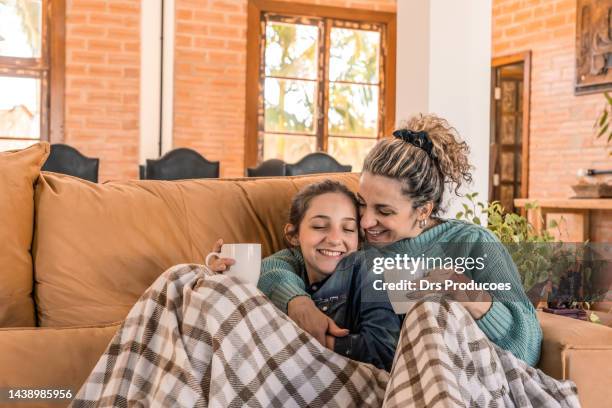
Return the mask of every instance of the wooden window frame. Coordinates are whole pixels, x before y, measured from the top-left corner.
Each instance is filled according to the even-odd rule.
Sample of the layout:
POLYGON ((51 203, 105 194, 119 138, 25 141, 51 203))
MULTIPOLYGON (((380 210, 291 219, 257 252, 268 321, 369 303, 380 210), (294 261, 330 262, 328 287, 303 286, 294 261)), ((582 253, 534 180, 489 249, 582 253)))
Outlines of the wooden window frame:
MULTIPOLYGON (((0 76, 6 76, 40 78, 41 82, 41 117, 40 140, 56 143, 64 140, 65 53, 65 0, 43 0, 41 58, 25 58, 0 56, 0 76)), ((34 140, 22 138, 1 138, 5 140, 34 140)))
MULTIPOLYGON (((361 24, 366 23, 383 24, 383 34, 386 38, 386 47, 385 64, 381 73, 384 78, 384 85, 385 91, 381 102, 384 109, 380 114, 379 136, 390 135, 395 127, 395 86, 396 64, 396 13, 306 4, 267 0, 249 0, 248 5, 247 30, 247 46, 245 142, 244 158, 245 168, 258 165, 258 123, 260 90, 261 45, 260 39, 262 34, 261 21, 262 13, 272 13, 281 15, 323 18, 348 21, 361 24)), ((325 122, 318 125, 327 126, 327 115, 319 115, 317 120, 325 122)), ((327 146, 321 145, 318 140, 317 148, 326 150, 327 146)), ((327 113, 327 106, 322 106, 323 110, 327 113)), ((329 98, 326 94, 325 104, 329 98)))
MULTIPOLYGON (((522 135, 521 158, 521 198, 527 198, 529 189, 529 153, 530 131, 530 100, 531 94, 530 90, 531 70, 531 51, 526 51, 494 58, 491 61, 491 84, 495 84, 495 69, 505 65, 509 65, 522 62, 523 64, 523 102, 522 111, 523 113, 521 135, 522 135)), ((494 101, 494 97, 495 87, 491 86, 491 97, 490 134, 494 135, 497 130, 495 125, 496 117, 496 107, 494 101)), ((489 171, 489 177, 491 180, 494 171, 492 162, 489 171)), ((489 182, 489 198, 493 193, 493 185, 489 182)))

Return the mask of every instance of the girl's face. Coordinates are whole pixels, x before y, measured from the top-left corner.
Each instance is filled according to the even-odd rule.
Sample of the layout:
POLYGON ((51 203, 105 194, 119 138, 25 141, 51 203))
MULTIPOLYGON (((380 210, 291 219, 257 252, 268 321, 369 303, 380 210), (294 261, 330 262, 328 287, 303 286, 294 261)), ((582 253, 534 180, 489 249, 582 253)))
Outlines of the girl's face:
POLYGON ((357 210, 354 204, 348 197, 341 193, 326 193, 313 198, 309 203, 309 207, 300 223, 298 233, 289 240, 294 245, 299 245, 304 258, 310 283, 314 283, 322 280, 333 273, 339 261, 349 253, 356 251, 358 244, 357 210))
POLYGON ((360 206, 361 219, 360 224, 365 233, 365 240, 374 245, 383 245, 392 243, 402 239, 415 237, 422 231, 418 226, 419 215, 423 212, 413 208, 413 201, 402 193, 402 185, 400 181, 392 178, 363 172, 360 179, 359 193, 357 195, 360 206))

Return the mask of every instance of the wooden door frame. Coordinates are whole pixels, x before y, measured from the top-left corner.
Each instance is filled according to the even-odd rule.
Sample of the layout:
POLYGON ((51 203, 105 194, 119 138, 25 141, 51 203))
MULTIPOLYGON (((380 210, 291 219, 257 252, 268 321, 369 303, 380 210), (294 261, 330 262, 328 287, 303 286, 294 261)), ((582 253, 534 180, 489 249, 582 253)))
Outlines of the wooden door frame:
MULTIPOLYGON (((491 83, 495 85, 495 70, 502 66, 516 63, 523 62, 523 104, 522 109, 523 113, 521 134, 522 138, 521 157, 521 187, 520 198, 527 198, 529 190, 529 157, 530 125, 530 97, 531 61, 531 50, 504 56, 496 57, 491 60, 491 83)), ((490 134, 493 135, 496 130, 495 124, 496 118, 496 110, 495 103, 491 103, 490 134)), ((491 101, 495 101, 495 86, 491 86, 491 101)), ((489 180, 491 180, 494 170, 490 165, 489 172, 489 180)), ((491 197, 493 189, 492 183, 489 183, 489 197, 491 197)))
POLYGON ((384 135, 391 135, 395 125, 395 93, 396 61, 396 46, 397 42, 396 33, 396 13, 375 11, 309 4, 293 3, 271 0, 249 0, 247 13, 247 50, 245 118, 244 168, 257 166, 258 120, 259 94, 260 44, 261 30, 260 17, 262 12, 268 12, 281 14, 309 16, 362 22, 379 23, 385 23, 387 30, 387 52, 384 70, 385 86, 383 121, 384 135))
POLYGON ((52 143, 60 143, 64 142, 65 99, 65 45, 66 41, 65 28, 65 20, 66 0, 50 0, 50 5, 49 20, 51 25, 51 29, 49 33, 50 75, 50 80, 49 141, 52 143))

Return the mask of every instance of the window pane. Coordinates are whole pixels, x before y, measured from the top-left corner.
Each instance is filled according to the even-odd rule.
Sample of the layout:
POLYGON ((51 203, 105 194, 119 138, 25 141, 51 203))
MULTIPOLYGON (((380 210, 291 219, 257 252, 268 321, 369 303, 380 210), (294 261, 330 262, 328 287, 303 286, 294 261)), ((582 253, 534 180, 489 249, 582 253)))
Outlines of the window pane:
POLYGON ((316 151, 316 136, 310 136, 282 135, 278 134, 264 134, 264 160, 275 158, 283 160, 290 163, 297 161, 307 154, 311 153, 316 151))
POLYGON ((328 115, 329 133, 335 135, 344 135, 377 137, 378 129, 378 94, 379 90, 378 86, 362 85, 336 84, 330 83, 330 105, 328 115))
POLYGON ((265 80, 264 98, 265 104, 265 131, 284 132, 293 132, 314 133, 315 129, 316 82, 304 81, 282 80, 271 78, 265 80))
POLYGON ((363 160, 372 147, 376 144, 377 140, 375 139, 362 139, 338 137, 330 137, 328 140, 328 153, 341 163, 345 165, 350 164, 353 172, 359 172, 362 170, 363 160))
POLYGON ((38 58, 41 54, 42 0, 0 0, 0 55, 5 56, 31 58, 38 58))
POLYGON ((18 140, 4 139, 0 139, 0 152, 11 150, 16 150, 23 149, 32 145, 39 142, 38 140, 18 140))
POLYGON ((347 29, 341 28, 332 28, 330 35, 330 62, 329 77, 331 81, 343 81, 378 84, 379 80, 380 32, 347 29))
POLYGON ((36 78, 12 77, 0 76, 0 119, 0 137, 40 138, 40 91, 41 89, 40 80, 36 78))
POLYGON ((278 76, 296 78, 313 79, 317 78, 318 29, 317 26, 304 25, 268 22, 266 28, 265 71, 266 76, 278 76))

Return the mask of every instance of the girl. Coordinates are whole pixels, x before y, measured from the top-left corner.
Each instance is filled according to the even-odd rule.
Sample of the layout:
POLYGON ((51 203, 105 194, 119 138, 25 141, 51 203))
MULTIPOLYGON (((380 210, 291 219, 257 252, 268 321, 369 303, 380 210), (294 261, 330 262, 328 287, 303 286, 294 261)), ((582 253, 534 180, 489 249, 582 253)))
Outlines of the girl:
MULTIPOLYGON (((263 260, 262 265, 262 274, 257 287, 287 314, 286 302, 282 301, 292 290, 307 293, 292 305, 307 302, 317 309, 320 313, 300 316, 299 320, 314 328, 311 334, 324 346, 341 354, 350 356, 359 361, 372 363, 378 367, 390 369, 395 345, 399 334, 400 322, 388 303, 383 301, 377 304, 371 301, 368 310, 363 310, 359 295, 347 293, 347 288, 364 286, 363 274, 353 273, 355 261, 348 262, 346 268, 339 266, 340 262, 357 249, 359 241, 358 203, 354 194, 345 186, 338 182, 327 180, 306 187, 296 194, 290 207, 289 220, 285 227, 285 240, 289 247, 263 260), (309 322, 310 315, 323 318, 321 324, 317 321, 309 322), (285 285, 279 286, 275 284, 278 278, 284 279, 285 285), (284 272, 288 270, 292 271, 288 277, 284 272), (367 314, 368 322, 362 321, 367 314)), ((235 262, 228 258, 216 258, 208 266, 215 272, 223 272, 235 262)), ((223 243, 220 239, 212 250, 217 253, 223 243)))

